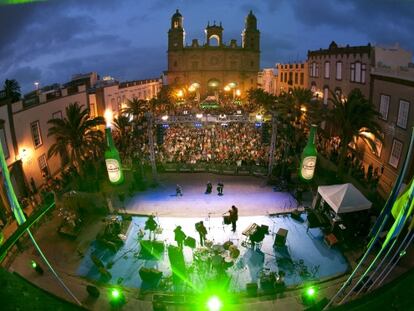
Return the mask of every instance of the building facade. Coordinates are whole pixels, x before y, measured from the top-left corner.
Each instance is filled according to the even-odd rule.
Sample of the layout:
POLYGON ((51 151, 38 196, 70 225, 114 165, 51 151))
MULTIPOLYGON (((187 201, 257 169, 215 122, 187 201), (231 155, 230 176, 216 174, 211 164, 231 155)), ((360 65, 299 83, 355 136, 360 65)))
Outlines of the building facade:
POLYGON ((205 30, 206 38, 204 43, 200 44, 197 39, 192 40, 191 45, 186 46, 185 39, 185 32, 183 26, 183 18, 178 9, 171 19, 171 27, 168 32, 168 69, 166 72, 168 84, 186 89, 197 88, 201 98, 211 95, 216 95, 224 90, 225 86, 237 88, 239 94, 243 97, 249 89, 257 87, 257 77, 260 66, 260 33, 257 27, 257 20, 251 11, 246 18, 245 23, 245 27, 242 33, 242 41, 241 45, 237 45, 237 40, 232 39, 228 45, 224 43, 222 24, 216 25, 216 22, 212 25, 208 24, 205 30))
MULTIPOLYGON (((371 72, 371 87, 370 96, 374 105, 381 114, 377 122, 382 126, 383 138, 383 143, 377 140, 377 152, 370 151, 365 145, 358 146, 364 149, 364 159, 365 167, 372 165, 374 169, 378 169, 380 176, 378 189, 383 196, 389 193, 401 169, 407 154, 411 134, 414 124, 414 68, 410 68, 406 67, 395 69, 384 67, 375 67, 371 72)), ((414 176, 414 160, 411 160, 408 173, 405 177, 405 182, 408 182, 414 176)))
POLYGON ((277 64, 278 80, 278 87, 275 94, 280 95, 281 93, 288 92, 295 88, 308 88, 308 65, 306 61, 304 62, 284 64, 277 64))
POLYGON ((277 72, 275 68, 266 68, 262 70, 262 71, 258 73, 258 77, 257 84, 258 82, 258 87, 262 89, 266 92, 275 95, 278 88, 278 77, 277 72))
POLYGON ((308 86, 320 99, 321 97, 326 105, 330 96, 329 92, 334 92, 347 96, 352 89, 359 88, 366 98, 369 98, 370 82, 370 70, 374 63, 374 48, 369 44, 365 46, 351 46, 339 47, 334 41, 330 44, 328 49, 323 49, 312 51, 308 51, 308 86))
POLYGON ((43 89, 32 94, 26 95, 24 99, 13 104, 13 117, 15 125, 15 129, 18 145, 18 157, 22 162, 23 171, 31 187, 34 185, 38 188, 43 185, 47 176, 53 176, 59 173, 63 167, 62 159, 58 156, 54 156, 48 159, 47 154, 49 149, 54 142, 54 137, 47 136, 50 125, 46 123, 52 118, 65 118, 65 108, 71 104, 76 103, 85 108, 89 107, 86 85, 73 85, 69 83, 62 87, 53 88, 49 90, 43 89))
POLYGON ((106 109, 111 109, 116 116, 126 104, 127 101, 134 98, 144 100, 149 100, 157 96, 163 84, 162 82, 162 78, 157 78, 155 79, 151 79, 130 81, 119 83, 118 81, 111 79, 102 81, 98 81, 95 88, 90 92, 89 97, 90 110, 92 116, 103 116, 106 109))

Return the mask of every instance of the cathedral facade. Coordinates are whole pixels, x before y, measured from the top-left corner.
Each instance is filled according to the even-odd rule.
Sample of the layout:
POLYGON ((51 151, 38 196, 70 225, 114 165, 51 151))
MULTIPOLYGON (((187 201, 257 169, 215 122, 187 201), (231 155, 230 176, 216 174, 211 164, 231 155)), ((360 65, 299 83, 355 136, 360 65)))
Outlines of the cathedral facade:
POLYGON ((260 33, 257 27, 257 20, 251 10, 245 20, 245 27, 242 33, 241 45, 237 45, 237 40, 232 39, 228 44, 224 44, 222 24, 208 24, 205 29, 206 39, 201 45, 197 39, 193 39, 191 45, 185 45, 185 33, 183 25, 183 17, 178 10, 171 18, 171 27, 168 32, 168 60, 167 81, 169 85, 176 85, 191 91, 197 90, 202 99, 209 95, 216 95, 225 92, 233 92, 233 96, 244 97, 249 89, 257 87, 257 77, 260 66, 260 33))

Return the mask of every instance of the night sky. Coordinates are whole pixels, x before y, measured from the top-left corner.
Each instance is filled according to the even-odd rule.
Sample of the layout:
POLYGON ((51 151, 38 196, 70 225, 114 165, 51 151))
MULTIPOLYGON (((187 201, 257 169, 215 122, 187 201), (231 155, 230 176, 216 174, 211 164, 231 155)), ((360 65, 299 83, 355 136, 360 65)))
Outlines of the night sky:
POLYGON ((389 45, 398 42, 403 47, 414 52, 414 0, 262 0, 258 1, 236 0, 88 0, 51 0, 51 1, 17 5, 0 6, 0 84, 7 78, 17 79, 24 92, 32 90, 34 81, 39 81, 43 86, 56 82, 60 83, 68 81, 73 73, 96 71, 101 75, 110 75, 122 81, 158 77, 166 68, 167 32, 170 26, 170 18, 178 7, 183 16, 187 44, 193 37, 204 43, 204 29, 208 21, 222 21, 224 29, 224 42, 228 43, 233 37, 240 44, 245 15, 252 9, 258 20, 258 26, 261 32, 261 67, 271 67, 277 62, 305 60, 307 50, 326 48, 333 39, 340 45, 362 45, 367 43, 389 45))

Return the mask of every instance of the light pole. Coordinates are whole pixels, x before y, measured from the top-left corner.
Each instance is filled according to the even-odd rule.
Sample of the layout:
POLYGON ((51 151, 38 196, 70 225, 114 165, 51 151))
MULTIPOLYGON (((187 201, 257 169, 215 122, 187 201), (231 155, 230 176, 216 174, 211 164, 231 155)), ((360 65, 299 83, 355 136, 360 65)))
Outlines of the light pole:
POLYGON ((274 161, 274 155, 276 146, 277 128, 277 123, 276 112, 272 112, 272 130, 270 148, 269 152, 268 169, 268 179, 270 179, 272 174, 274 161))
POLYGON ((148 123, 148 127, 147 131, 149 148, 150 154, 150 160, 152 171, 153 183, 156 184, 158 183, 157 169, 156 165, 155 152, 154 144, 153 131, 153 117, 151 112, 146 112, 145 115, 146 118, 148 123))

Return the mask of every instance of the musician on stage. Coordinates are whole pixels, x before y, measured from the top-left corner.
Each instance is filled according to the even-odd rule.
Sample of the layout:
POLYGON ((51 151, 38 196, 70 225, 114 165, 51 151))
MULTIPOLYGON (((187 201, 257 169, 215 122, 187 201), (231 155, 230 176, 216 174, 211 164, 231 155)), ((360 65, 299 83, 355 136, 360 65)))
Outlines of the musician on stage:
POLYGON ((182 231, 182 227, 181 226, 177 226, 174 231, 175 237, 175 241, 176 241, 178 246, 181 250, 183 249, 183 245, 184 241, 186 238, 186 234, 182 231))
POLYGON ((238 210, 236 206, 234 204, 229 211, 231 224, 232 224, 232 231, 235 232, 236 232, 236 223, 238 219, 238 210))
POLYGON ((176 196, 183 196, 182 189, 182 188, 178 183, 176 186, 176 196))
POLYGON ((217 189, 218 195, 221 196, 223 195, 223 191, 224 185, 221 181, 219 183, 218 181, 217 189))
POLYGON ((196 231, 199 233, 200 239, 200 245, 203 246, 206 238, 207 230, 205 226, 204 225, 203 221, 201 221, 195 224, 196 231))
POLYGON ((158 226, 158 225, 154 219, 154 216, 152 215, 150 215, 146 221, 145 224, 145 230, 149 230, 149 239, 151 239, 151 233, 153 233, 153 239, 155 239, 155 231, 158 226))
POLYGON ((209 180, 206 186, 206 189, 205 194, 211 194, 212 190, 212 184, 209 180))

